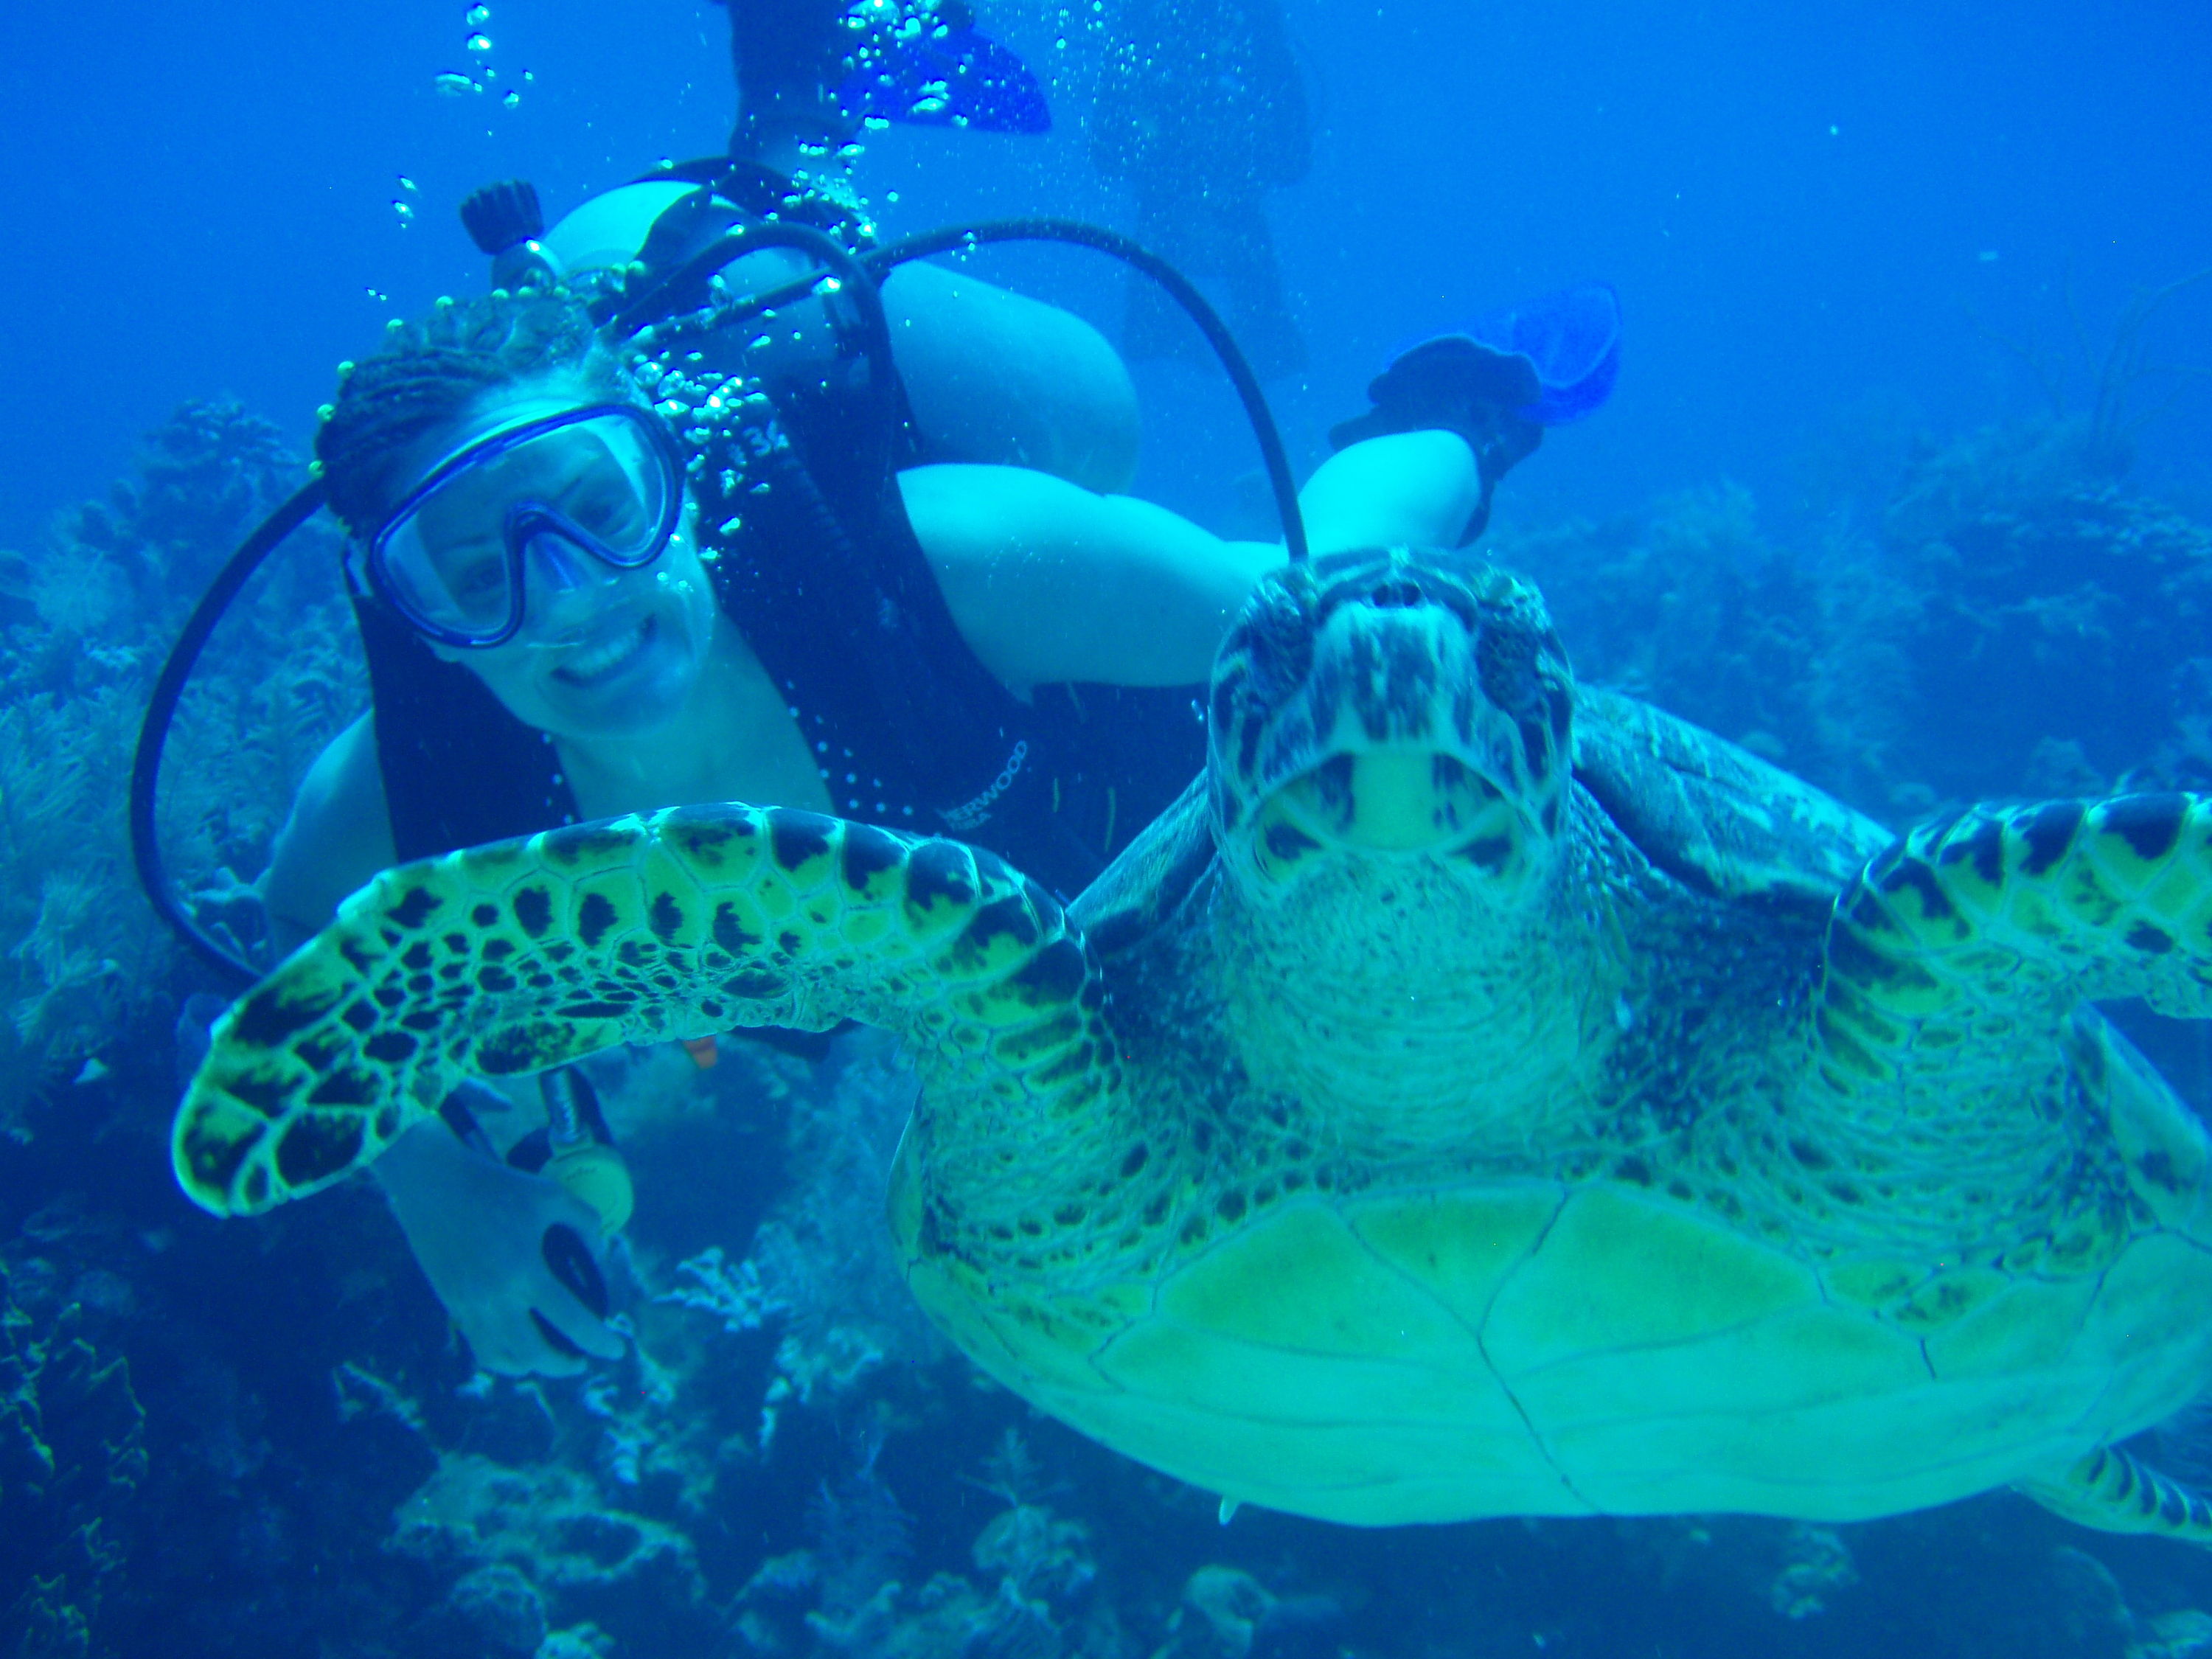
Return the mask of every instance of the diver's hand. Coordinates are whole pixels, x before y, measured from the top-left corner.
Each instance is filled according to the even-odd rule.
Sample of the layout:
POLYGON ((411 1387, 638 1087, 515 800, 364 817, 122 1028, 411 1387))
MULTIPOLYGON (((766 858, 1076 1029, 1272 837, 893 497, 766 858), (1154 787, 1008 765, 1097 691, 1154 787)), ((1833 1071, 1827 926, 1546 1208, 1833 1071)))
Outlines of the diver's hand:
POLYGON ((586 1359, 549 1340, 548 1328, 586 1355, 607 1359, 620 1358, 625 1345, 604 1322, 605 1295, 594 1257, 599 1223, 592 1211, 551 1178, 524 1173, 467 1146, 434 1116, 409 1129, 372 1167, 422 1268, 483 1370, 504 1375, 568 1376, 585 1370, 586 1359), (580 1298, 570 1285, 598 1294, 599 1312, 580 1298))

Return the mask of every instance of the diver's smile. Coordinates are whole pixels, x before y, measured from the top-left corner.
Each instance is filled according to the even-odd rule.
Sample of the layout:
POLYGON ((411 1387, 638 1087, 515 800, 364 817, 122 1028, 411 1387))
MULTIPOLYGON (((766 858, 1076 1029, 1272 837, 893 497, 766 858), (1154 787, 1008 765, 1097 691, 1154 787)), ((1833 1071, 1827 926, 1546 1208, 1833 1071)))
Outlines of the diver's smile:
POLYGON ((560 665, 552 671, 552 678, 578 689, 595 689, 608 684, 634 665, 653 642, 659 630, 659 618, 650 612, 611 635, 577 645, 568 651, 560 665))

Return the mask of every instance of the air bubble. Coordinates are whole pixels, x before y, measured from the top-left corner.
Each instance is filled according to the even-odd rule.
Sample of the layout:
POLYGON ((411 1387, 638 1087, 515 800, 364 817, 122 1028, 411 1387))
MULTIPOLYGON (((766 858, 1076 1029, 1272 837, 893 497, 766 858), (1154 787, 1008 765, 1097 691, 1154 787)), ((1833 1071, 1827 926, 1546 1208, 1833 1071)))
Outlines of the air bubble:
POLYGON ((471 94, 481 94, 483 87, 469 76, 453 72, 441 73, 434 78, 434 86, 441 94, 450 97, 457 97, 471 94))
POLYGON ((489 7, 480 4, 472 8, 467 14, 465 21, 471 29, 481 30, 490 20, 491 15, 489 7))
POLYGON ((510 110, 518 107, 521 100, 520 92, 511 90, 504 95, 501 100, 503 106, 510 110))
POLYGON ((487 35, 479 33, 471 36, 465 44, 468 51, 480 55, 489 52, 493 48, 493 42, 487 35))

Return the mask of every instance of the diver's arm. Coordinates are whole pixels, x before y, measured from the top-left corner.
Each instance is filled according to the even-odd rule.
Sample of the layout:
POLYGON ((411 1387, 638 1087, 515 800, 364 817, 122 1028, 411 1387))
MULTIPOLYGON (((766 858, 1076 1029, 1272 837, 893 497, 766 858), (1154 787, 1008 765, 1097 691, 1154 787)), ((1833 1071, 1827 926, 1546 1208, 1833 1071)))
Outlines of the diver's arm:
MULTIPOLYGON (((981 662, 1013 690, 1062 680, 1151 686, 1190 684, 1206 679, 1219 640, 1255 583, 1285 557, 1280 545, 1224 540, 1164 508, 1126 496, 1099 496, 1042 473, 1006 467, 933 466, 899 474, 904 504, 956 622, 981 662)), ((1340 452, 1318 470, 1300 495, 1311 550, 1317 555, 1378 544, 1454 545, 1480 495, 1473 452, 1450 433, 1417 432, 1371 440, 1340 452)))
POLYGON ((1447 430, 1424 430, 1380 436, 1352 445, 1333 455, 1316 470, 1299 494, 1311 551, 1316 556, 1378 546, 1455 547, 1480 499, 1480 479, 1474 452, 1464 439, 1447 430))
POLYGON ((288 952, 331 921, 339 902, 396 861, 371 716, 364 714, 348 726, 324 750, 300 786, 289 818, 276 840, 270 866, 259 884, 280 950, 288 952))
MULTIPOLYGON (((556 1181, 511 1167, 462 1142, 443 1121, 434 1115, 404 1132, 375 1165, 374 1175, 434 1290, 468 1340, 479 1367, 503 1374, 568 1375, 584 1369, 583 1358, 556 1345, 548 1328, 583 1354, 611 1358, 623 1352, 622 1340, 554 1274, 544 1243, 551 1228, 568 1228, 581 1251, 595 1253, 599 1218, 556 1181)), ((332 740, 303 780, 261 886, 280 948, 288 951, 329 922, 339 902, 396 861, 370 715, 363 715, 332 740)))

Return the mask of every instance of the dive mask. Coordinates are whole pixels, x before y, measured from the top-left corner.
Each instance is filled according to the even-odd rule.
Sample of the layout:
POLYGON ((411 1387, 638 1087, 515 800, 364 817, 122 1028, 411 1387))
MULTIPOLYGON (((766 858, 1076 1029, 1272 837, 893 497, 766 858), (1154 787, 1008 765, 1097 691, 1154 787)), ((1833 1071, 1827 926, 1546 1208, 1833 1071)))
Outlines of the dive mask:
POLYGON ((489 647, 511 639, 523 624, 526 605, 526 577, 554 591, 591 586, 652 563, 670 543, 684 513, 683 465, 673 441, 653 410, 627 404, 604 404, 563 411, 494 433, 441 461, 369 538, 364 562, 368 584, 377 595, 428 639, 454 647, 489 647))

